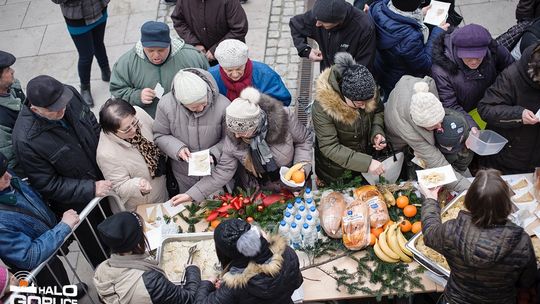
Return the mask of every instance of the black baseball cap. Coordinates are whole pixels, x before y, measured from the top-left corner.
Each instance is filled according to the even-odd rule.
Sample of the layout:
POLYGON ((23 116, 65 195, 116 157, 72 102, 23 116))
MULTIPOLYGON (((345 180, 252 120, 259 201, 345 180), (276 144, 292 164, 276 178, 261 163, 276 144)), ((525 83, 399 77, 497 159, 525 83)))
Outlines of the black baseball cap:
POLYGON ((39 107, 45 108, 51 111, 59 111, 67 106, 69 102, 74 96, 71 90, 53 77, 46 75, 41 75, 32 79, 28 82, 26 91, 27 93, 27 98, 30 104, 39 107))
POLYGON ((8 167, 8 161, 6 157, 3 153, 0 152, 0 176, 3 176, 6 171, 7 171, 8 167))
POLYGON ((0 51, 0 69, 8 67, 14 64, 16 60, 15 56, 10 53, 4 51, 0 51))

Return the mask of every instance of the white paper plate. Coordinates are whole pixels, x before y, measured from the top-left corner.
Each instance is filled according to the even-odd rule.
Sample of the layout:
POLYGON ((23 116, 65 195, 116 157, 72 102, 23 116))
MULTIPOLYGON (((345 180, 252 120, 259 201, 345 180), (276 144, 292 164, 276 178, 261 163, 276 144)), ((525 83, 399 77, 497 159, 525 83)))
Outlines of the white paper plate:
POLYGON ((296 183, 288 180, 284 177, 287 172, 289 169, 289 167, 285 167, 283 165, 280 169, 280 178, 283 184, 287 185, 287 186, 295 188, 299 187, 303 187, 305 183, 305 181, 299 184, 296 183))
POLYGON ((416 171, 418 179, 418 183, 423 185, 429 188, 433 188, 439 186, 445 185, 457 181, 457 178, 453 169, 451 165, 446 166, 422 170, 418 170, 416 171), (424 179, 426 176, 433 173, 438 173, 442 175, 443 179, 439 181, 435 182, 430 182, 424 179))

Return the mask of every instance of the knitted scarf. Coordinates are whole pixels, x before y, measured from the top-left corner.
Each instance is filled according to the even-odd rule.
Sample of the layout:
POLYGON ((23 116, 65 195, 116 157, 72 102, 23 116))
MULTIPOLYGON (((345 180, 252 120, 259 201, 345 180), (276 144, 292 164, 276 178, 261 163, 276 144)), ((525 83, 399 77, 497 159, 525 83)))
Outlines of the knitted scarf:
POLYGON ((267 116, 265 112, 261 110, 261 119, 255 135, 249 142, 250 148, 250 153, 251 157, 254 167, 258 174, 263 175, 268 175, 271 180, 275 180, 276 173, 279 168, 277 166, 274 160, 270 149, 265 139, 268 131, 268 123, 267 116))
POLYGON ((156 177, 156 172, 158 168, 159 159, 161 154, 161 152, 157 146, 153 143, 145 138, 141 133, 139 126, 136 130, 136 134, 133 138, 125 139, 125 140, 136 147, 143 157, 146 163, 150 173, 151 177, 156 177))
POLYGON ((243 76, 239 80, 235 81, 231 80, 221 66, 219 70, 221 77, 227 90, 226 97, 231 101, 232 101, 240 96, 240 92, 245 88, 252 85, 252 72, 253 68, 252 63, 250 59, 248 59, 245 68, 243 76))
POLYGON ((402 11, 397 8, 393 5, 392 1, 390 1, 388 5, 389 8, 395 13, 401 15, 405 17, 408 17, 413 19, 420 25, 423 36, 423 40, 424 44, 428 42, 427 41, 429 37, 429 30, 427 26, 423 23, 424 18, 423 14, 420 8, 412 12, 408 12, 402 11))

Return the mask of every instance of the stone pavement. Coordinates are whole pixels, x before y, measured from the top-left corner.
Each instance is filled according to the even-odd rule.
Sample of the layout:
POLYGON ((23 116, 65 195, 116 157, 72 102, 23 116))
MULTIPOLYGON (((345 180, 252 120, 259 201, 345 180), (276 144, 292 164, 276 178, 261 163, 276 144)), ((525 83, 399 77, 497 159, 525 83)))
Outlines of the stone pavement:
MULTIPOLYGON (((77 73, 77 53, 67 30, 59 7, 49 0, 0 0, 0 49, 11 52, 18 58, 14 66, 16 76, 25 87, 29 79, 41 74, 48 74, 64 82, 78 87, 79 83, 77 73)), ((296 95, 299 61, 296 50, 293 46, 288 23, 291 16, 304 12, 304 0, 250 0, 243 6, 249 18, 249 30, 246 41, 250 49, 250 57, 255 60, 263 61, 275 68, 282 77, 294 98, 296 95)), ((169 16, 173 9, 158 2, 160 0, 111 0, 105 39, 111 67, 120 56, 132 47, 139 38, 139 29, 144 22, 150 20, 158 20, 166 22, 173 26, 169 16)), ((515 22, 514 12, 517 0, 456 0, 457 11, 464 16, 464 24, 477 23, 488 28, 494 37, 500 35, 515 22)), ((110 95, 107 83, 101 81, 97 62, 94 62, 92 73, 92 90, 96 105, 93 110, 96 114, 100 107, 110 95)), ((76 265, 77 270, 89 284, 93 271, 73 244, 69 260, 76 265)), ((79 303, 89 303, 87 298, 79 303)), ((318 64, 313 70, 318 71, 318 64)))

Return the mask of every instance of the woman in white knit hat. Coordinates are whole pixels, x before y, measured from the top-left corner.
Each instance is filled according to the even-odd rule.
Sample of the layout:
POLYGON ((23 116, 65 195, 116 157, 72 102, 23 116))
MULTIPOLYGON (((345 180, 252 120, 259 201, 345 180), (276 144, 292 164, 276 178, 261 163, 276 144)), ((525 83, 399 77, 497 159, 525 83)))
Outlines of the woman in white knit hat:
POLYGON ((250 87, 243 90, 239 98, 235 99, 226 109, 227 136, 224 144, 222 157, 210 176, 205 177, 185 193, 173 197, 173 204, 191 201, 199 202, 211 194, 220 189, 237 174, 236 185, 246 188, 252 188, 258 186, 264 189, 278 191, 285 186, 280 183, 279 170, 281 166, 289 166, 302 162, 308 163, 304 166, 305 176, 309 175, 311 169, 312 151, 312 136, 305 126, 296 119, 296 114, 277 100, 250 87))
POLYGON ((287 107, 291 101, 291 95, 279 75, 270 67, 264 63, 250 60, 248 54, 248 46, 240 40, 232 39, 226 39, 219 43, 214 54, 219 64, 210 68, 209 71, 216 81, 220 92, 232 101, 239 97, 241 91, 247 87, 253 87, 266 94, 280 101, 287 107))
MULTIPOLYGON (((393 146, 396 150, 403 150, 406 155, 413 156, 406 152, 409 146, 414 152, 414 156, 424 161, 426 168, 434 168, 444 166, 449 164, 443 154, 437 147, 435 141, 434 131, 441 128, 445 114, 445 110, 442 105, 437 96, 437 92, 434 80, 429 77, 419 78, 407 75, 402 77, 395 86, 394 90, 390 93, 388 101, 385 105, 384 118, 387 138, 392 142, 393 146)), ((456 171, 458 181, 448 185, 454 190, 460 192, 466 190, 470 186, 470 182, 456 171)))
POLYGON ((172 160, 172 170, 178 183, 180 192, 185 192, 201 178, 194 176, 188 176, 188 162, 192 152, 210 149, 210 154, 214 163, 220 159, 225 135, 225 109, 230 103, 227 98, 219 93, 214 80, 208 72, 201 69, 190 68, 179 71, 174 78, 171 91, 163 97, 158 105, 153 130, 155 143, 172 160))

